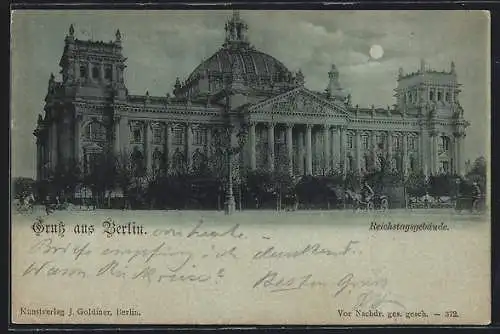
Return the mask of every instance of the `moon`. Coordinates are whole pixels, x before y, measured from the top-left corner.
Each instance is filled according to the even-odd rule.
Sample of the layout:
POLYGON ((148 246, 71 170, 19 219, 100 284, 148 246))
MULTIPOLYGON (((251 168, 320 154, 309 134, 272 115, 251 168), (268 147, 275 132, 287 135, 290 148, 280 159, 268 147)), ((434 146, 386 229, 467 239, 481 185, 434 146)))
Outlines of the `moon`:
POLYGON ((382 46, 378 45, 372 45, 369 51, 370 57, 376 60, 382 58, 382 57, 384 53, 382 46))

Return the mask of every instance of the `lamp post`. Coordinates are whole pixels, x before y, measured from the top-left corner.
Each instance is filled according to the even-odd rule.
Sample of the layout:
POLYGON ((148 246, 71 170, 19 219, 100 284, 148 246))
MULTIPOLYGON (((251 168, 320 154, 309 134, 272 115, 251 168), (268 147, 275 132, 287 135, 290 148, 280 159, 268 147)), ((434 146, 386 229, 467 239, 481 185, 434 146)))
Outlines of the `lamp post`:
POLYGON ((228 175, 227 186, 226 198, 224 208, 225 214, 228 215, 234 213, 236 205, 233 190, 233 165, 232 161, 234 156, 242 151, 244 145, 246 141, 247 134, 246 127, 242 126, 237 134, 238 141, 236 146, 233 146, 232 142, 232 138, 233 128, 232 124, 228 124, 226 128, 226 132, 227 140, 228 144, 225 150, 225 156, 227 160, 228 175))
POLYGON ((233 146, 232 140, 233 134, 233 125, 231 121, 231 114, 230 95, 232 91, 231 87, 227 87, 224 91, 225 95, 225 102, 226 111, 225 109, 226 121, 226 139, 227 143, 224 152, 225 157, 227 160, 228 176, 226 198, 224 205, 224 210, 226 215, 231 215, 235 210, 235 200, 233 190, 233 171, 232 160, 235 155, 242 151, 244 145, 248 134, 247 127, 242 123, 237 134, 237 145, 233 146))

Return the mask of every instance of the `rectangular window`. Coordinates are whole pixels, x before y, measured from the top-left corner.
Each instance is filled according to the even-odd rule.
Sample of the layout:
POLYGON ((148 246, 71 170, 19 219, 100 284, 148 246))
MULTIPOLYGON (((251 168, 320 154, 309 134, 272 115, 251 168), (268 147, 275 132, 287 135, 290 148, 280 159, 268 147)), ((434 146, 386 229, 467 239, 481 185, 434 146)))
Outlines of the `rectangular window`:
POLYGON ((397 136, 392 137, 393 149, 398 150, 401 148, 401 137, 397 136))
POLYGON ((432 101, 434 100, 434 90, 430 90, 429 93, 429 100, 432 101))
POLYGON ((385 147, 386 142, 386 138, 385 134, 381 134, 377 136, 377 140, 378 146, 381 150, 382 149, 385 147))
POLYGON ((369 147, 369 139, 367 135, 363 135, 365 136, 362 136, 362 145, 363 149, 367 150, 369 147))
POLYGON ((142 129, 140 128, 134 128, 132 131, 132 142, 135 143, 141 143, 143 141, 142 137, 143 137, 142 133, 142 129))
POLYGON ((348 143, 348 148, 351 149, 354 147, 353 142, 353 137, 352 135, 348 135, 348 141, 347 145, 348 143))
POLYGON ((410 150, 415 150, 416 145, 416 141, 415 137, 409 137, 408 140, 408 146, 410 150))
POLYGON ((153 144, 157 145, 162 143, 162 133, 160 128, 153 128, 153 144))
POLYGON ((111 79, 112 81, 112 69, 111 65, 106 65, 105 68, 105 79, 110 81, 111 79))
POLYGON ((438 91, 437 96, 438 101, 442 101, 442 92, 438 91))
POLYGON ((206 141, 205 136, 206 133, 204 129, 195 129, 193 132, 193 145, 201 146, 205 144, 206 141))
POLYGON ((446 102, 451 102, 451 96, 449 92, 446 92, 446 96, 445 94, 446 98, 446 102))
POLYGON ((184 129, 180 128, 174 128, 172 132, 173 138, 173 144, 176 145, 183 145, 185 144, 184 133, 184 129))

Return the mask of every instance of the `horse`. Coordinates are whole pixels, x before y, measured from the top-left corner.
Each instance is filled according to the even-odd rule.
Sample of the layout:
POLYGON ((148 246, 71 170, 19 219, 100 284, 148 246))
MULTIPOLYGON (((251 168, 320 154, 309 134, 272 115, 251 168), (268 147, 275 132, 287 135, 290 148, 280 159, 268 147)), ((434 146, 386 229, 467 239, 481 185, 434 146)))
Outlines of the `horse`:
POLYGON ((22 197, 16 202, 15 203, 16 206, 18 211, 21 212, 27 213, 28 212, 33 212, 33 206, 35 202, 35 198, 31 192, 29 195, 22 197))
POLYGON ((373 210, 374 206, 373 199, 370 200, 365 202, 361 194, 355 192, 350 190, 346 190, 345 192, 346 194, 346 198, 350 199, 352 201, 353 207, 353 211, 355 212, 361 210, 362 208, 367 211, 373 210))

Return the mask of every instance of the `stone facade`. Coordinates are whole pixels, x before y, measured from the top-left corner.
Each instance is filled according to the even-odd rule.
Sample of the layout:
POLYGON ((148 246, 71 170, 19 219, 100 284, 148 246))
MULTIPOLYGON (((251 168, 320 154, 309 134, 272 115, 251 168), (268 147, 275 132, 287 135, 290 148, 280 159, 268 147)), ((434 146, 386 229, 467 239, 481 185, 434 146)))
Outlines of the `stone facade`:
POLYGON ((246 128, 243 149, 239 155, 240 167, 249 170, 283 170, 295 175, 312 175, 351 171, 370 172, 387 161, 393 169, 406 173, 423 170, 426 174, 449 173, 464 174, 464 139, 467 126, 458 98, 460 91, 454 64, 445 73, 429 70, 423 60, 417 72, 406 74, 400 68, 395 91, 396 104, 385 108, 362 108, 351 105, 351 97, 341 88, 338 69, 332 64, 325 92, 315 92, 304 87, 304 77, 300 70, 294 74, 276 59, 255 49, 248 41, 246 24, 236 11, 226 24, 226 39, 219 51, 199 65, 183 83, 177 78, 173 94, 162 97, 129 95, 123 77, 126 60, 122 55, 121 33, 117 30, 115 40, 110 43, 76 40, 72 25, 66 38, 64 51, 60 61, 62 80, 58 83, 52 74, 49 80, 44 116, 40 115, 36 130, 38 179, 43 179, 61 162, 72 160, 82 162, 85 168, 97 154, 109 149, 126 154, 134 162, 153 172, 161 170, 168 172, 194 170, 213 163, 212 156, 220 154, 220 149, 228 144, 227 138, 236 143, 239 129, 246 128))

